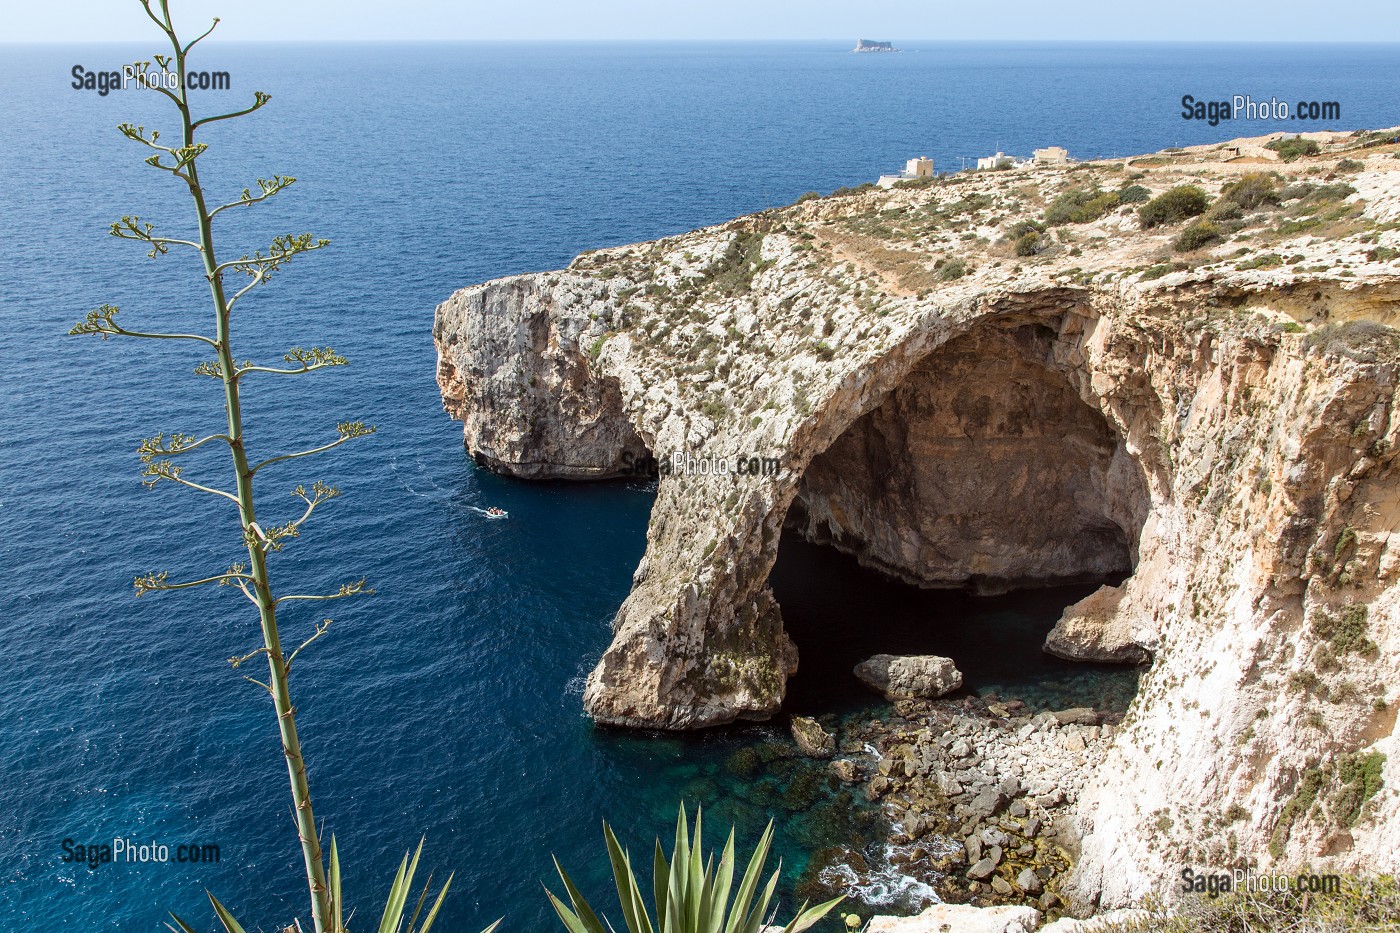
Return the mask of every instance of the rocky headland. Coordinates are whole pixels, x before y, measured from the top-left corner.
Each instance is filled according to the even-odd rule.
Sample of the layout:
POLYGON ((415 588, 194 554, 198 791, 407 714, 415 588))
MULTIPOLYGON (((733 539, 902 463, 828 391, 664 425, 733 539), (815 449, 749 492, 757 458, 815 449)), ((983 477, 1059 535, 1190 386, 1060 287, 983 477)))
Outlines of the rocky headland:
POLYGON ((995 592, 1046 584, 1123 579, 1068 608, 1044 648, 1064 658, 1148 664, 1122 722, 1049 719, 1006 706, 954 713, 939 699, 900 728, 865 737, 879 753, 872 766, 836 749, 832 762, 901 814, 913 872, 926 862, 970 900, 1009 910, 1129 908, 1151 894, 1170 897, 1181 867, 1395 871, 1400 844, 1400 768, 1395 735, 1400 659, 1396 377, 1400 367, 1400 148, 1391 132, 1312 134, 1307 146, 1264 139, 1069 166, 972 173, 819 197, 668 239, 583 254, 567 268, 465 287, 438 307, 434 328, 442 399, 480 465, 520 479, 622 477, 651 457, 662 466, 644 554, 584 702, 599 723, 678 730, 773 716, 801 659, 767 581, 784 527, 911 585, 995 592), (926 833, 959 845, 912 857, 926 833))

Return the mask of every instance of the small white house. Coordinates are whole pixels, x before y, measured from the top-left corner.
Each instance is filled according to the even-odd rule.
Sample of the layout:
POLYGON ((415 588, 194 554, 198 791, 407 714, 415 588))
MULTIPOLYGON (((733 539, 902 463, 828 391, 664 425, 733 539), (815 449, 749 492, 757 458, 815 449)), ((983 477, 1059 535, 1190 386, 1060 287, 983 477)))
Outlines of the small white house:
POLYGON ((1010 167, 1015 163, 1014 157, 1009 156, 999 150, 995 155, 977 159, 977 170, 995 170, 1010 167))
POLYGON ((907 181, 934 177, 934 163, 932 159, 923 156, 907 160, 905 169, 897 174, 881 175, 877 182, 879 188, 889 188, 902 181, 907 181))

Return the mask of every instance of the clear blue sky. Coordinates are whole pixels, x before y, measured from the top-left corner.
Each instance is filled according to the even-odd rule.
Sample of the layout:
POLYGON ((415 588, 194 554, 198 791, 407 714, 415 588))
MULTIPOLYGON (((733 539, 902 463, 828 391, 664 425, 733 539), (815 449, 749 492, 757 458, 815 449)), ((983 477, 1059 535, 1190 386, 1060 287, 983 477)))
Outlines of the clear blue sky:
MULTIPOLYGON (((215 14, 224 17, 218 33, 224 39, 362 40, 367 39, 852 39, 858 36, 907 42, 918 39, 1097 39, 1271 41, 1400 41, 1400 5, 1394 0, 1357 0, 1327 4, 1301 0, 1179 0, 1147 4, 1124 0, 865 0, 491 0, 172 0, 178 26, 187 32, 215 14), (274 35, 267 32, 267 22, 278 22, 274 35)), ((136 0, 8 0, 0 28, 0 41, 123 41, 149 37, 148 26, 136 0)))

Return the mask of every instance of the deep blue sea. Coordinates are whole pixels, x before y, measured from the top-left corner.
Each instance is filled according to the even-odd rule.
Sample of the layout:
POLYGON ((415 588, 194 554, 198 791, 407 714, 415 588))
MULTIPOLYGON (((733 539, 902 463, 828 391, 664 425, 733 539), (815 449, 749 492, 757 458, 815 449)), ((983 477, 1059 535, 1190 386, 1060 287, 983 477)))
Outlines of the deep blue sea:
MULTIPOLYGON (((858 808, 813 798, 810 767, 783 757, 782 723, 682 738, 598 732, 580 713, 581 681, 603 649, 643 545, 652 490, 629 485, 523 485, 476 470, 438 402, 430 330, 434 305, 460 286, 505 274, 562 266, 582 250, 667 235, 873 177, 923 153, 947 171, 963 158, 1061 144, 1075 156, 1135 152, 1271 131, 1275 124, 1209 126, 1180 119, 1181 95, 1340 101, 1345 128, 1400 124, 1398 46, 909 44, 902 54, 857 56, 831 44, 209 45, 200 67, 230 71, 234 90, 200 95, 201 107, 230 109, 265 89, 274 102, 251 119, 210 127, 204 181, 228 196, 275 171, 302 179, 274 203, 228 217, 219 234, 227 257, 304 228, 334 240, 248 299, 236 315, 237 355, 275 360, 291 345, 331 344, 353 361, 348 369, 249 387, 248 426, 258 452, 279 452, 329 435, 337 419, 364 418, 380 433, 319 461, 288 465, 264 480, 261 515, 276 517, 296 482, 333 479, 345 490, 274 563, 281 586, 319 588, 367 575, 378 595, 332 606, 335 625, 299 662, 293 683, 318 815, 339 840, 352 902, 372 923, 400 853, 426 834, 425 863, 458 873, 439 929, 472 931, 503 915, 506 931, 552 928, 540 887, 554 852, 605 903, 600 820, 610 818, 637 850, 670 828, 679 800, 705 804, 712 827, 735 820, 746 840, 775 818, 791 892, 813 851, 851 838, 858 808), (734 754, 763 741, 772 760, 756 781, 734 766, 734 754), (484 522, 474 507, 504 506, 510 521, 484 522)), ((158 568, 180 578, 221 570, 238 551, 231 512, 190 492, 140 486, 135 444, 157 431, 207 432, 223 417, 214 385, 191 374, 200 355, 180 346, 64 337, 86 310, 111 301, 134 326, 204 328, 207 302, 191 258, 173 253, 156 261, 103 233, 113 219, 135 213, 169 233, 188 233, 189 208, 176 184, 140 164, 146 153, 114 132, 118 121, 170 128, 155 94, 72 90, 70 69, 108 70, 157 46, 0 47, 0 230, 0 673, 0 929, 156 930, 170 908, 213 928, 201 891, 212 888, 253 930, 308 915, 271 705, 225 661, 257 645, 256 617, 228 590, 132 597, 132 576, 158 568), (63 839, 95 844, 117 838, 218 844, 218 864, 74 866, 61 861, 63 839)), ((1122 688, 1122 679, 1044 660, 1037 640, 1078 591, 1020 594, 988 601, 895 588, 817 548, 786 541, 774 582, 809 662, 793 684, 794 707, 831 715, 871 706, 844 674, 863 651, 916 644, 953 651, 974 689, 1038 693, 1047 703, 1122 688)), ((286 639, 308 631, 323 612, 296 608, 283 614, 286 639)))

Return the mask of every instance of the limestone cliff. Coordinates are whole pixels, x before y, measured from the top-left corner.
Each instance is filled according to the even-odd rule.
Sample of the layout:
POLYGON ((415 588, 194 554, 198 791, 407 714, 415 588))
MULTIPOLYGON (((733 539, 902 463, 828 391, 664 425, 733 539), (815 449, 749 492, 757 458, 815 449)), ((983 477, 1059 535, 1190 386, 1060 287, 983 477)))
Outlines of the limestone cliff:
POLYGON ((1270 168, 1217 161, 1206 149, 1069 168, 966 174, 921 185, 812 200, 662 241, 587 253, 566 269, 466 287, 437 308, 438 378, 449 413, 464 421, 466 447, 483 466, 517 477, 607 478, 646 453, 777 468, 663 474, 632 591, 616 617, 613 643, 589 679, 584 704, 599 722, 674 730, 774 714, 799 658, 767 583, 784 523, 916 586, 1004 587, 1128 575, 1068 610, 1046 648, 1072 658, 1152 661, 1125 723, 1079 801, 1076 893, 1085 904, 1124 905, 1166 887, 1183 865, 1225 865, 1244 855, 1268 865, 1395 869, 1400 843, 1400 753, 1394 735, 1400 660, 1397 434, 1400 160, 1374 136, 1322 137, 1323 155, 1270 168), (1189 181, 1217 200, 1193 241, 1178 223, 1141 229, 1129 187, 1154 195, 1189 181), (1100 205, 1042 233, 1026 223, 1067 202, 1100 205))

